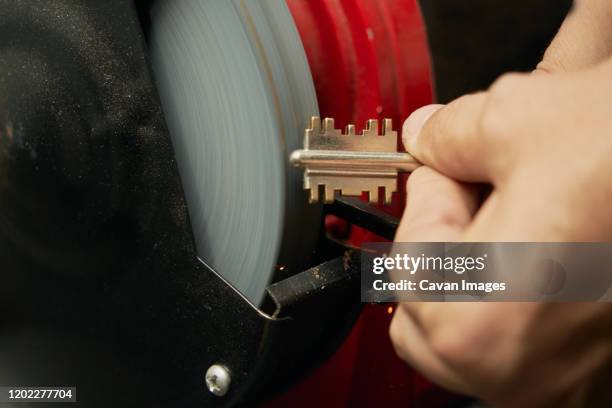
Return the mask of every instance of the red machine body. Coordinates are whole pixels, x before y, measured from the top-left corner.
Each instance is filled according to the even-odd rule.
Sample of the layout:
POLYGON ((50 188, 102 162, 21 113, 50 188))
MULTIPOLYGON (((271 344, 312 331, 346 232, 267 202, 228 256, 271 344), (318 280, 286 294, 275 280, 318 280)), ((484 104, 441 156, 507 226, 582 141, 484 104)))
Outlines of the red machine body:
MULTIPOLYGON (((302 39, 313 76, 322 117, 334 117, 339 128, 353 122, 359 130, 370 118, 391 118, 398 130, 405 118, 416 108, 432 102, 433 89, 426 33, 417 0, 287 0, 302 39)), ((368 305, 341 349, 311 376, 288 392, 265 406, 272 407, 290 406, 294 407, 333 406, 367 407, 376 406, 439 406, 449 401, 449 395, 430 384, 396 357, 389 339, 388 330, 394 309, 393 305, 368 305)), ((387 210, 399 216, 405 204, 405 179, 400 179, 397 195, 387 210)), ((357 245, 379 238, 366 231, 352 228, 350 242, 357 245)), ((328 224, 337 224, 340 220, 331 220, 328 224)))

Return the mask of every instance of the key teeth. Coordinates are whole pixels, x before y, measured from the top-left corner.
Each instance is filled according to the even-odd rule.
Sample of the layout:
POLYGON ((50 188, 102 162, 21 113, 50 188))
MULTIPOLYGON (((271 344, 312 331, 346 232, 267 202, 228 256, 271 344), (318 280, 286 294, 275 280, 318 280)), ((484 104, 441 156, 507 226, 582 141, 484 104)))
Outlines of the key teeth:
POLYGON ((325 185, 324 190, 324 199, 325 203, 330 203, 334 201, 335 195, 335 191, 331 188, 329 186, 325 185))
POLYGON ((383 120, 383 135, 385 136, 391 134, 393 131, 392 123, 392 119, 387 118, 383 120))
POLYGON ((308 129, 305 130, 310 131, 316 133, 320 133, 321 129, 321 121, 320 117, 316 116, 312 116, 310 120, 310 125, 308 129))
POLYGON ((335 190, 331 188, 324 184, 319 184, 315 186, 311 185, 309 189, 309 203, 313 204, 321 201, 324 203, 332 203, 335 199, 335 190), (322 191, 323 194, 321 194, 321 189, 322 191))
POLYGON ((369 202, 374 204, 378 204, 381 197, 382 192, 382 201, 384 205, 388 205, 392 204, 393 193, 395 189, 388 187, 377 187, 368 192, 369 202))
POLYGON ((310 192, 309 198, 309 202, 310 204, 314 204, 318 202, 319 200, 318 192, 316 192, 316 189, 311 189, 310 192))
POLYGON ((369 191, 369 202, 372 203, 378 203, 379 200, 378 189, 379 188, 375 188, 369 191))
POLYGON ((305 186, 308 185, 308 201, 312 204, 320 202, 328 204, 333 202, 337 193, 342 196, 358 196, 363 193, 367 193, 369 202, 373 204, 378 204, 382 200, 383 205, 388 205, 392 204, 392 195, 396 188, 389 186, 377 186, 373 185, 370 190, 364 190, 360 192, 351 187, 347 188, 342 188, 336 189, 328 184, 322 183, 317 183, 316 186, 312 183, 305 182, 305 186))
POLYGON ((390 205, 392 202, 392 197, 393 191, 390 189, 386 188, 384 189, 385 193, 384 198, 384 202, 386 205, 390 205))
POLYGON ((319 187, 318 185, 312 186, 314 185, 310 185, 309 188, 309 203, 313 204, 318 202, 320 198, 319 191, 319 187))
MULTIPOLYGON (((310 126, 305 130, 314 135, 322 134, 331 135, 339 133, 342 136, 356 136, 356 129, 354 124, 348 124, 345 129, 345 133, 339 132, 335 128, 335 122, 334 118, 325 118, 322 120, 317 116, 312 116, 310 122, 310 126)), ((392 123, 392 119, 384 118, 382 126, 382 133, 379 133, 378 120, 376 119, 371 119, 367 120, 366 125, 360 136, 369 136, 390 135, 394 133, 392 123)))
POLYGON ((355 125, 353 124, 348 124, 346 128, 346 135, 349 136, 355 136, 356 131, 355 129, 355 125))
POLYGON ((365 136, 370 135, 377 136, 378 134, 378 120, 374 119, 369 119, 366 124, 366 128, 364 129, 363 134, 365 136))
POLYGON ((310 181, 310 179, 305 171, 303 178, 303 187, 304 189, 311 190, 312 188, 310 181))
POLYGON ((335 131, 334 123, 334 119, 332 118, 325 118, 324 121, 323 125, 324 129, 323 128, 324 133, 333 133, 334 129, 335 131))
POLYGON ((392 201, 393 190, 389 188, 382 187, 376 188, 368 192, 369 202, 374 204, 378 204, 380 197, 380 190, 382 190, 383 196, 382 195, 384 205, 391 205, 392 201))

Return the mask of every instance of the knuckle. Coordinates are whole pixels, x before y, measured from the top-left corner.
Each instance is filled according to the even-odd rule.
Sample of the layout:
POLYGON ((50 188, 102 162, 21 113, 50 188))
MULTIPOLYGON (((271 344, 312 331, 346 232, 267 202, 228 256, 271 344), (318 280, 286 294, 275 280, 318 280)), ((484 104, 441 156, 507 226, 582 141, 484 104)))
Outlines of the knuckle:
POLYGON ((491 94, 508 94, 513 92, 516 88, 522 84, 524 79, 527 77, 526 74, 513 72, 509 72, 502 75, 494 81, 490 88, 491 94))
POLYGON ((506 74, 499 78, 491 87, 486 101, 479 119, 478 127, 482 136, 486 138, 492 138, 496 140, 510 134, 510 128, 512 124, 508 116, 513 112, 514 96, 519 86, 517 82, 521 82, 521 75, 512 73, 511 74, 506 74))
POLYGON ((498 101, 491 100, 487 105, 480 116, 478 126, 480 135, 485 139, 491 139, 495 142, 499 142, 499 139, 503 138, 509 134, 509 126, 503 105, 498 101))
POLYGON ((421 200, 419 207, 426 206, 424 210, 420 211, 411 211, 410 226, 414 229, 426 229, 432 227, 454 227, 461 228, 468 222, 465 211, 458 209, 455 201, 443 197, 441 199, 439 194, 434 197, 435 191, 441 191, 444 186, 439 187, 435 185, 442 182, 440 180, 434 180, 427 185, 430 190, 423 190, 419 193, 415 193, 415 190, 410 190, 408 194, 407 206, 414 210, 413 200, 421 200))
POLYGON ((549 57, 541 61, 536 67, 535 71, 538 72, 548 74, 554 74, 566 71, 566 69, 563 64, 559 59, 553 57, 549 57))
POLYGON ((464 219, 454 211, 444 208, 440 208, 438 212, 425 216, 422 216, 415 220, 414 225, 415 229, 419 228, 424 230, 435 227, 441 227, 462 228, 464 225, 464 219))
POLYGON ((414 308, 414 303, 412 302, 402 302, 397 304, 397 308, 396 310, 400 313, 404 313, 406 317, 407 316, 412 317, 416 316, 417 314, 414 308))
POLYGON ((485 96, 482 92, 463 95, 449 104, 443 119, 438 121, 439 128, 436 134, 440 135, 440 139, 436 141, 439 145, 434 147, 441 149, 449 148, 459 148, 466 143, 471 144, 475 142, 475 138, 479 137, 477 130, 474 126, 482 109, 485 96), (452 137, 447 136, 452 134, 452 137))
POLYGON ((442 360, 455 367, 462 367, 470 365, 471 344, 469 340, 470 336, 460 329, 453 330, 445 328, 434 331, 430 333, 429 342, 432 352, 438 356, 442 360))
POLYGON ((482 141, 488 148, 488 153, 495 157, 497 161, 489 163, 491 173, 501 177, 511 168, 511 164, 516 158, 515 152, 524 144, 516 140, 525 134, 524 129, 525 124, 526 106, 529 106, 534 97, 533 82, 526 74, 510 73, 503 75, 491 86, 477 123, 477 128, 482 141))
POLYGON ((493 114, 506 111, 509 109, 513 108, 517 101, 517 95, 521 95, 524 94, 525 88, 525 74, 509 73, 503 75, 492 84, 489 91, 489 96, 483 113, 489 113, 493 114))

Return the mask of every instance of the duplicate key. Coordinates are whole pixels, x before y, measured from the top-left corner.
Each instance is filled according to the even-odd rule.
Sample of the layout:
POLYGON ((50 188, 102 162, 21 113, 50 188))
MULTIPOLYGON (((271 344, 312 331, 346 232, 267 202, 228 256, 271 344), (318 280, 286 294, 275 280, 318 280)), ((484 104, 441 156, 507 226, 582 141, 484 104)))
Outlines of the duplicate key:
POLYGON ((335 129, 333 119, 327 118, 321 123, 320 117, 312 117, 310 127, 305 130, 304 149, 295 151, 290 155, 290 161, 294 166, 304 168, 304 188, 310 190, 309 201, 316 202, 320 200, 319 188, 324 189, 323 202, 332 202, 336 193, 357 196, 364 192, 368 193, 370 202, 377 203, 379 187, 384 189, 384 203, 391 203, 392 193, 397 190, 397 177, 399 172, 410 172, 422 165, 409 153, 397 152, 398 136, 397 132, 392 130, 392 119, 384 119, 382 135, 378 133, 378 120, 369 120, 362 134, 355 134, 355 125, 347 125, 344 135, 339 129, 335 129))

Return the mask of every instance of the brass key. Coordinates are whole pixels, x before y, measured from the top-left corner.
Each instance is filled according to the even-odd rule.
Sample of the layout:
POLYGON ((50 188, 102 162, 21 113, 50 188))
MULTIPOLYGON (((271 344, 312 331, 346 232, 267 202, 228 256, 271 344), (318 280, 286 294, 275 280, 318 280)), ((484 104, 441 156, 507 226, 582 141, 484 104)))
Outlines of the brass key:
POLYGON ((382 135, 378 133, 378 120, 368 120, 366 127, 361 135, 355 135, 355 125, 347 125, 345 134, 334 127, 334 119, 325 118, 322 126, 320 117, 312 117, 310 127, 305 130, 304 149, 295 151, 290 155, 290 162, 295 166, 304 168, 304 188, 310 190, 309 201, 316 202, 320 200, 319 187, 324 186, 323 202, 332 202, 336 191, 343 195, 359 196, 363 192, 368 192, 370 202, 377 203, 379 188, 384 188, 384 203, 390 203, 397 186, 397 177, 399 172, 410 172, 421 165, 410 153, 397 152, 398 133, 392 130, 392 119, 384 119, 382 135))

